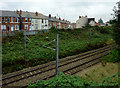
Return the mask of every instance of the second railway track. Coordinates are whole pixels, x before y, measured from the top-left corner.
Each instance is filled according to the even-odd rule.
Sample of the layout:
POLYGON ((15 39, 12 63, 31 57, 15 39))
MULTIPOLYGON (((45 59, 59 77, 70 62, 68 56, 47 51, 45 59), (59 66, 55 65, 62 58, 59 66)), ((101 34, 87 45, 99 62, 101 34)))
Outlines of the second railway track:
MULTIPOLYGON (((2 85, 3 87, 8 86, 22 86, 22 87, 26 86, 32 82, 35 82, 39 80, 43 80, 48 79, 55 76, 55 61, 52 61, 52 62, 45 64, 34 67, 33 67, 23 70, 16 72, 11 73, 4 75, 3 74, 2 81, 2 85)), ((58 67, 59 72, 64 72, 66 74, 70 74, 72 75, 82 70, 83 69, 87 68, 95 64, 100 62, 99 58, 108 54, 109 54, 109 50, 113 49, 112 48, 112 45, 108 45, 110 46, 105 46, 105 47, 90 51, 89 51, 85 53, 80 54, 72 56, 62 59, 59 60, 59 69, 58 67)))

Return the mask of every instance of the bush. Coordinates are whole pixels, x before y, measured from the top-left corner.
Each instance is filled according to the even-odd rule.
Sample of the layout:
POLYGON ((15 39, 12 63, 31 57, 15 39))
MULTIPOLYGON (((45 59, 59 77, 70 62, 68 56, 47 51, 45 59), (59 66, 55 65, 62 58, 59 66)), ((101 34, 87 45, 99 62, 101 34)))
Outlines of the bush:
POLYGON ((114 49, 110 51, 110 54, 101 58, 102 61, 109 62, 119 62, 120 61, 119 56, 119 52, 118 48, 114 48, 114 49))
POLYGON ((59 73, 59 75, 51 79, 44 81, 46 80, 42 80, 37 82, 33 84, 31 84, 27 87, 30 88, 45 88, 43 87, 47 88, 45 87, 49 88, 47 87, 53 88, 57 88, 58 87, 63 88, 67 88, 65 87, 70 88, 68 87, 73 88, 93 88, 93 86, 97 86, 95 87, 100 86, 102 86, 98 88, 106 88, 106 86, 112 86, 110 85, 114 86, 113 85, 117 87, 118 86, 118 82, 114 80, 118 79, 116 78, 118 77, 117 74, 116 74, 104 79, 101 81, 97 83, 97 82, 90 80, 92 81, 86 81, 78 76, 66 75, 62 74, 64 73, 59 73))

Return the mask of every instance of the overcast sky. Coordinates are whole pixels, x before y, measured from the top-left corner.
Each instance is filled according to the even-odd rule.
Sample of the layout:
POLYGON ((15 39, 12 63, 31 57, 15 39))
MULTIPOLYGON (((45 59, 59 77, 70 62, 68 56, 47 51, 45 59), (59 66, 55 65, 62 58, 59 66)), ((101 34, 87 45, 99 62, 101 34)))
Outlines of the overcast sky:
POLYGON ((94 17, 97 22, 98 22, 98 19, 102 18, 104 22, 109 21, 107 20, 112 19, 112 16, 110 15, 113 11, 112 10, 113 8, 119 0, 0 0, 0 9, 3 10, 9 10, 16 11, 17 9, 20 10, 20 9, 26 11, 34 12, 38 11, 38 12, 48 16, 50 13, 53 16, 57 16, 63 18, 72 22, 76 22, 76 20, 77 20, 79 16, 83 16, 87 15, 89 17, 94 17))

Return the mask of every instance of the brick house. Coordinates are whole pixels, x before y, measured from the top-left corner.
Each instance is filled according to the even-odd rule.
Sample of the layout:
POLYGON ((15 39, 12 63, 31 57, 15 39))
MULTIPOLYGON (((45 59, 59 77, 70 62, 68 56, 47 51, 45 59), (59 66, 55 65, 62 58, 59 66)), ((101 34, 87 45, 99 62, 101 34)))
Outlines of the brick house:
MULTIPOLYGON (((22 19, 22 30, 28 29, 27 30, 31 30, 31 22, 32 22, 32 18, 31 15, 29 14, 29 12, 26 11, 26 12, 25 11, 22 11, 20 10, 21 19, 22 19)), ((16 11, 16 14, 18 14, 19 15, 19 12, 18 11, 16 11)), ((19 16, 19 20, 20 20, 20 16, 19 16)), ((19 21, 19 24, 20 24, 20 21, 19 21)), ((20 25, 19 26, 20 26, 20 25)))
POLYGON ((50 13, 48 17, 49 25, 49 29, 53 26, 60 29, 65 28, 69 28, 70 26, 70 22, 66 20, 63 19, 62 21, 60 17, 58 19, 55 15, 55 17, 51 17, 51 15, 50 13))
POLYGON ((1 30, 4 31, 10 31, 19 30, 23 30, 28 29, 29 31, 31 23, 31 19, 28 14, 24 14, 20 9, 20 12, 16 11, 11 11, 1 10, 0 18, 1 20, 1 30), (20 17, 19 14, 21 14, 22 24, 20 21, 20 17), (20 22, 22 27, 20 29, 20 22))
POLYGON ((8 31, 19 30, 19 21, 18 16, 15 11, 4 11, 2 10, 0 15, 1 23, 1 30, 4 31, 8 31))
POLYGON ((76 23, 72 23, 72 29, 76 28, 76 23))

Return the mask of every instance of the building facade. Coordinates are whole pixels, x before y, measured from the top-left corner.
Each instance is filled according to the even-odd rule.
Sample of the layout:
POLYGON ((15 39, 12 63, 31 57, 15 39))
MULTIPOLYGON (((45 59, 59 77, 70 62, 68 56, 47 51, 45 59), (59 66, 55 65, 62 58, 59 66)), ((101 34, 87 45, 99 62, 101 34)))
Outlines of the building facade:
POLYGON ((1 23, 0 21, 1 25, 1 30, 4 31, 10 31, 19 30, 19 16, 15 13, 17 12, 11 11, 1 11, 0 17, 1 21, 0 19, 1 23))
POLYGON ((28 29, 29 31, 31 23, 31 18, 27 16, 24 15, 20 9, 20 12, 16 11, 6 11, 2 10, 1 12, 3 13, 0 15, 1 23, 1 30, 4 31, 8 31, 23 30, 28 29), (20 16, 21 14, 21 18, 20 16))
POLYGON ((72 26, 70 22, 64 19, 63 20, 59 17, 58 19, 55 15, 55 17, 51 17, 51 14, 48 15, 50 16, 46 16, 42 14, 37 12, 33 12, 23 11, 22 10, 18 11, 19 10, 15 11, 11 11, 1 10, 0 12, 1 12, 0 16, 1 30, 4 31, 11 32, 9 31, 22 30, 42 30, 49 29, 53 26, 59 29, 66 28, 64 29, 68 28, 72 28, 72 26))
POLYGON ((65 28, 63 29, 70 28, 70 26, 71 26, 69 21, 63 19, 63 20, 59 17, 60 18, 55 17, 57 16, 53 17, 51 15, 50 13, 48 17, 49 24, 47 25, 49 25, 49 29, 53 26, 59 29, 65 28))
POLYGON ((30 14, 32 18, 32 25, 30 26, 32 26, 31 30, 42 30, 49 29, 48 26, 49 28, 48 24, 48 20, 43 14, 36 12, 34 13, 30 12, 30 14))
POLYGON ((79 18, 76 22, 76 28, 81 28, 86 26, 88 22, 88 18, 85 16, 86 17, 83 16, 79 16, 79 18))

